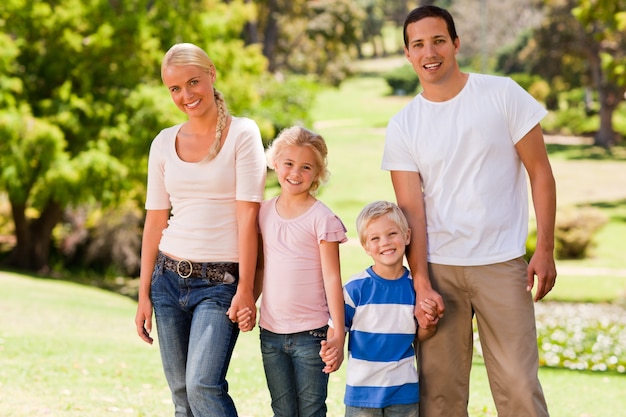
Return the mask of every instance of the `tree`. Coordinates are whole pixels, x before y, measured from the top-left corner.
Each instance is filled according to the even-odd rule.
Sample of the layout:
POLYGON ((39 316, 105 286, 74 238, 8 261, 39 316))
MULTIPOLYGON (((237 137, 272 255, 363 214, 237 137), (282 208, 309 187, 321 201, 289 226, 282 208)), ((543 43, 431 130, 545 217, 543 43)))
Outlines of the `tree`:
MULTIPOLYGON (((588 88, 598 93, 600 126, 594 137, 595 144, 608 148, 616 143, 616 135, 613 125, 613 113, 626 93, 626 11, 626 0, 543 0, 544 10, 544 19, 540 26, 534 30, 532 36, 525 38, 525 46, 515 51, 516 58, 506 63, 508 67, 539 75, 548 81, 553 88, 552 97, 558 91, 567 91, 577 88, 588 88)), ((553 97, 551 102, 547 103, 550 108, 556 108, 556 101, 553 97)))
POLYGON ((240 38, 243 26, 255 10, 241 1, 224 2, 205 0, 172 3, 166 0, 117 1, 113 0, 68 0, 62 1, 5 0, 0 7, 0 87, 0 189, 7 193, 15 226, 16 245, 8 260, 11 265, 36 271, 47 267, 52 230, 62 219, 66 208, 88 203, 105 206, 142 195, 149 144, 159 129, 171 124, 179 116, 165 89, 155 87, 159 82, 159 65, 164 51, 177 41, 194 42, 208 49, 218 69, 218 87, 228 98, 229 107, 236 113, 245 114, 261 100, 254 87, 265 69, 265 60, 256 46, 245 47, 240 38))
POLYGON ((361 30, 362 36, 360 42, 357 42, 356 46, 358 54, 358 58, 363 58, 363 52, 360 46, 364 43, 370 43, 373 49, 372 53, 374 57, 377 57, 386 55, 385 44, 382 34, 382 30, 385 22, 384 9, 384 0, 357 0, 357 4, 362 8, 365 13, 365 18, 362 23, 361 30), (380 44, 380 50, 377 48, 380 44))
POLYGON ((356 53, 356 46, 361 40, 361 23, 365 16, 363 11, 353 0, 261 0, 256 2, 258 9, 256 24, 259 39, 261 40, 263 53, 268 60, 270 73, 279 72, 301 74, 316 74, 321 80, 336 86, 350 74, 350 64, 356 53))
POLYGON ((608 148, 617 142, 616 133, 613 127, 613 114, 618 105, 624 98, 626 91, 626 0, 579 0, 577 7, 573 8, 572 13, 581 26, 585 37, 589 41, 580 46, 588 59, 592 83, 597 90, 600 104, 600 127, 595 137, 595 144, 608 148))
POLYGON ((493 59, 498 51, 515 43, 519 36, 527 30, 538 26, 542 17, 541 8, 533 4, 533 0, 502 1, 496 0, 481 0, 470 2, 452 2, 450 9, 454 17, 461 43, 459 58, 464 63, 469 63, 482 72, 489 72, 493 67, 493 59))

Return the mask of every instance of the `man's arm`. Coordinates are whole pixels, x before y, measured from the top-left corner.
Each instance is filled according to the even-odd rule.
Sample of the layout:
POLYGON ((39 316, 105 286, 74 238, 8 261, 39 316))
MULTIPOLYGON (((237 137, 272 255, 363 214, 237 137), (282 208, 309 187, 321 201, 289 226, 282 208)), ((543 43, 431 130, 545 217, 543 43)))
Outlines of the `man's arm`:
POLYGON ((391 171, 391 178, 398 205, 405 215, 411 230, 411 240, 406 253, 409 268, 411 272, 417 297, 415 314, 420 326, 426 327, 430 322, 424 315, 424 311, 418 306, 427 299, 435 300, 437 306, 437 317, 442 318, 445 308, 441 295, 432 288, 429 278, 427 260, 427 243, 425 210, 422 189, 421 177, 418 172, 400 171, 391 171))
POLYGON ((529 263, 528 272, 528 292, 533 288, 535 274, 537 278, 537 287, 535 297, 535 301, 541 300, 554 287, 557 274, 554 259, 554 237, 556 206, 556 188, 555 181, 545 147, 543 135, 540 125, 538 124, 515 145, 517 152, 525 167, 529 177, 537 227, 537 239, 536 250, 529 263))

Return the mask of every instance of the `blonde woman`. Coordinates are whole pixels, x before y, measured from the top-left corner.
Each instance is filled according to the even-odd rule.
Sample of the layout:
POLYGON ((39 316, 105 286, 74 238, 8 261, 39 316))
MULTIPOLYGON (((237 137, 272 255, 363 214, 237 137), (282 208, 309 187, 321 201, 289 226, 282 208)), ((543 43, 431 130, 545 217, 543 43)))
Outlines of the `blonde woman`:
MULTIPOLYGON (((143 237, 139 298, 136 320, 137 332, 144 341, 151 344, 152 314, 154 310, 164 371, 172 394, 176 416, 229 417, 238 416, 225 378, 240 326, 246 330, 252 327, 236 323, 238 310, 255 311, 253 286, 257 252, 257 216, 264 189, 266 168, 262 141, 258 127, 253 120, 229 115, 223 97, 214 87, 217 78, 215 66, 204 50, 192 44, 175 44, 165 55, 162 63, 161 77, 177 107, 187 115, 187 121, 162 130, 153 141, 150 150, 146 200, 145 207, 147 211, 143 237)), ((247 320, 254 321, 254 314, 247 320)))

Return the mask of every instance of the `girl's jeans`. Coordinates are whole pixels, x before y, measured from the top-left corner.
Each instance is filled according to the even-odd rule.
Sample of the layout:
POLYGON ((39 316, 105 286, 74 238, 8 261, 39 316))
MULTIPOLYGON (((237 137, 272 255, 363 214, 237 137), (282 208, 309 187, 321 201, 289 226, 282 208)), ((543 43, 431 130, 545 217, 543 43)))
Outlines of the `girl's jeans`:
POLYGON ((327 412, 326 402, 328 381, 328 375, 322 371, 325 365, 320 356, 321 341, 326 339, 327 326, 319 329, 291 334, 277 334, 261 328, 260 335, 262 356, 267 382, 271 397, 274 417, 325 417, 327 412))
POLYGON ((237 325, 232 323, 226 314, 237 288, 237 281, 231 284, 213 283, 201 278, 181 278, 177 273, 164 269, 157 263, 152 277, 151 294, 156 320, 160 349, 165 375, 172 393, 176 417, 237 417, 237 412, 232 399, 229 395, 226 373, 239 332, 237 325))

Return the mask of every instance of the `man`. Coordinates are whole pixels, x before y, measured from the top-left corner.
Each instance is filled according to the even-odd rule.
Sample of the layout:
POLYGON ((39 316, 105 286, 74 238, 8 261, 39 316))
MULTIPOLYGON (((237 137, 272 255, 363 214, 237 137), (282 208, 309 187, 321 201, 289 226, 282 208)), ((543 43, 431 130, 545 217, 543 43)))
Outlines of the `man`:
MULTIPOLYGON (((382 167, 389 170, 398 203, 407 217, 413 236, 407 255, 417 295, 417 305, 428 298, 438 302, 439 324, 437 334, 421 344, 419 351, 420 375, 420 417, 452 417, 467 416, 472 348, 472 318, 475 313, 492 393, 499 416, 549 416, 538 376, 538 355, 532 291, 537 276, 536 301, 541 299, 554 287, 556 272, 553 254, 556 201, 555 183, 539 123, 547 112, 531 96, 509 78, 461 72, 456 57, 461 44, 452 17, 446 10, 433 6, 422 6, 409 13, 404 24, 405 55, 418 75, 423 91, 391 120, 388 125, 382 167), (530 181, 537 227, 536 251, 528 265, 523 258, 528 228, 527 172, 530 181)), ((425 322, 421 309, 415 309, 418 322, 425 322)))

